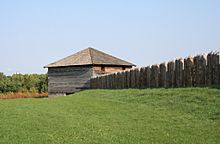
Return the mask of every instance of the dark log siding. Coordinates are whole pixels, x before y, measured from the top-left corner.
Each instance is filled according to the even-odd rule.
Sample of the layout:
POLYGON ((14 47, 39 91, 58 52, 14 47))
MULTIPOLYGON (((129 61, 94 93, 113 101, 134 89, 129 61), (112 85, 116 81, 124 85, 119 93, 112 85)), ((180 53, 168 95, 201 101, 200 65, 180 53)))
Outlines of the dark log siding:
POLYGON ((49 68, 48 71, 48 88, 49 96, 52 95, 65 95, 69 93, 73 93, 82 89, 86 89, 90 88, 90 79, 92 75, 92 66, 80 66, 78 67, 67 67, 53 68, 49 68))

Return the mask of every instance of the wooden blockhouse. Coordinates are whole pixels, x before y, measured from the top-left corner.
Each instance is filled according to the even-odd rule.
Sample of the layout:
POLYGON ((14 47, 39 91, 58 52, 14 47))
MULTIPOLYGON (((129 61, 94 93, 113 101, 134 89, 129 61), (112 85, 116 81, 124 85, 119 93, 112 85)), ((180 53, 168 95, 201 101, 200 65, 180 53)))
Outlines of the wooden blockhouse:
POLYGON ((89 48, 85 49, 67 57, 53 63, 47 65, 43 68, 48 68, 48 90, 49 96, 64 95, 71 94, 80 90, 85 89, 89 89, 90 87, 90 78, 99 75, 111 73, 118 72, 130 69, 135 65, 105 53, 89 47, 89 48))

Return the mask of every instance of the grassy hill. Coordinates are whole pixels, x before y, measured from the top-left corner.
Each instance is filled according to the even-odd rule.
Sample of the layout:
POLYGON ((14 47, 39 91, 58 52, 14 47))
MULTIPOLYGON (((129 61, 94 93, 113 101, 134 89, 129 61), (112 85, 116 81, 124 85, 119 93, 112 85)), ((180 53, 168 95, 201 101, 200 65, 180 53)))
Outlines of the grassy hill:
POLYGON ((104 144, 104 143, 141 144, 151 143, 155 144, 159 143, 168 144, 176 143, 195 144, 216 144, 220 142, 220 90, 208 88, 180 88, 176 89, 157 89, 135 90, 91 90, 85 91, 66 97, 61 97, 49 99, 45 98, 20 99, 10 100, 0 100, 0 143, 33 143, 58 143, 93 144, 97 143, 104 144))

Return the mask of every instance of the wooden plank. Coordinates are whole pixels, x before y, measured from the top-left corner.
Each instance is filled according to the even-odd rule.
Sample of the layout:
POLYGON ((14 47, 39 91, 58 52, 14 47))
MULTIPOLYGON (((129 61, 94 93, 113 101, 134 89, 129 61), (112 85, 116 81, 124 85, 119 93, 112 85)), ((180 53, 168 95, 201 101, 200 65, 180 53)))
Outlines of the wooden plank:
POLYGON ((150 87, 155 88, 157 88, 159 85, 159 66, 157 65, 152 65, 151 68, 151 74, 150 87))
POLYGON ((151 67, 149 66, 148 65, 145 69, 145 76, 146 78, 145 83, 147 88, 150 88, 151 84, 150 85, 151 79, 151 67))
POLYGON ((144 88, 145 87, 144 82, 145 84, 145 72, 143 67, 141 68, 140 69, 140 75, 139 80, 140 84, 140 88, 144 88))
POLYGON ((167 68, 165 63, 163 63, 159 65, 159 87, 166 87, 166 74, 167 68))
POLYGON ((168 71, 167 69, 167 86, 170 87, 174 87, 174 75, 175 65, 174 61, 170 61, 169 63, 168 61, 167 67, 168 71))
POLYGON ((131 72, 130 71, 126 71, 126 75, 127 83, 127 88, 131 88, 131 72))
POLYGON ((194 66, 193 59, 192 57, 187 57, 189 58, 184 59, 184 86, 189 87, 193 86, 193 70, 194 66))
POLYGON ((136 84, 135 83, 135 70, 133 68, 130 72, 131 76, 131 88, 135 88, 136 84))
POLYGON ((195 75, 194 86, 204 86, 206 83, 206 59, 204 55, 199 55, 193 58, 194 64, 194 71, 195 75))

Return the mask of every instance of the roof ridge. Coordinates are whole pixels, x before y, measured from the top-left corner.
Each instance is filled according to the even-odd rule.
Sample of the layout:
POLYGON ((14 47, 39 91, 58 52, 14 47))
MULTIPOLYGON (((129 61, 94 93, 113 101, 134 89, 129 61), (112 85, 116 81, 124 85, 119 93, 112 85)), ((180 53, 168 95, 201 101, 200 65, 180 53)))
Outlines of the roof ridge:
POLYGON ((89 53, 91 60, 92 65, 93 63, 93 58, 91 53, 91 49, 93 48, 89 47, 88 50, 89 48, 89 53))

